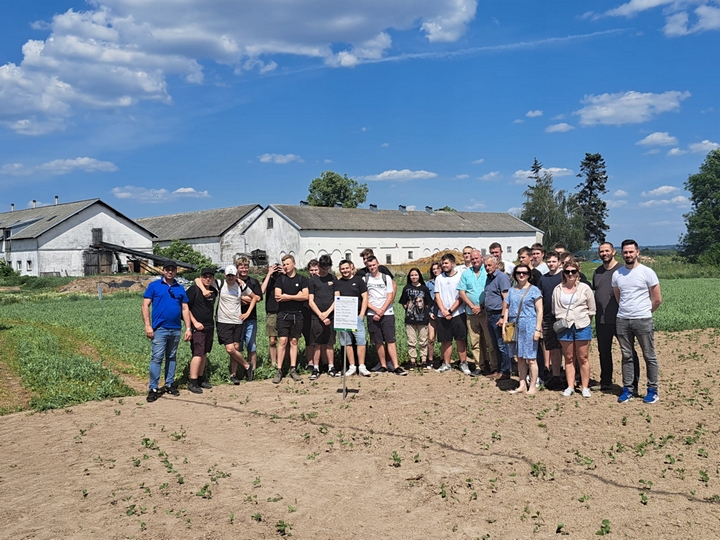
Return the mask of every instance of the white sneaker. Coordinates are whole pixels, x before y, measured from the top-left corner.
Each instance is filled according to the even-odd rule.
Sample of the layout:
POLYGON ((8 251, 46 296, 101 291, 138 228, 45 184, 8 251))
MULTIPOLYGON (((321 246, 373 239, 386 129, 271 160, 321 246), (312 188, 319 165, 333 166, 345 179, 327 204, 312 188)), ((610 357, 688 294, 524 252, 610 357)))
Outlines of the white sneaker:
POLYGON ((591 393, 589 388, 583 388, 582 391, 582 397, 585 398, 589 398, 591 397, 591 393))
POLYGON ((453 370, 452 369, 452 368, 449 364, 445 363, 443 363, 435 372, 442 373, 453 370))
POLYGON ((569 397, 572 396, 575 392, 573 388, 572 387, 568 387, 563 391, 562 395, 565 397, 569 397))
POLYGON ((370 377, 371 375, 370 371, 368 370, 364 364, 359 366, 359 374, 365 377, 370 377))
POLYGON ((461 362, 460 365, 460 369, 464 374, 469 375, 472 373, 471 370, 470 370, 467 362, 461 362))
POLYGON ((542 386, 544 384, 542 379, 539 376, 536 380, 536 388, 538 388, 542 386))
POLYGON ((357 368, 355 365, 351 365, 345 373, 345 376, 348 377, 356 374, 357 372, 357 368))

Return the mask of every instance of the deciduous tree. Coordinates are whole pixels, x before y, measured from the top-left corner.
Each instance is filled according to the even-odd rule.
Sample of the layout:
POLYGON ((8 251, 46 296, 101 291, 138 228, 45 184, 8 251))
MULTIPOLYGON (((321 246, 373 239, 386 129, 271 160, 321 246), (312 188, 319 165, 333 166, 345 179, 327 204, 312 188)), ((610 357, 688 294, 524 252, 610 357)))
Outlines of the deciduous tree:
POLYGON ((211 259, 203 255, 194 249, 187 243, 180 240, 173 240, 169 246, 163 248, 157 245, 154 246, 153 253, 173 260, 192 264, 197 266, 199 271, 203 267, 211 267, 216 266, 211 259))
POLYGON ((308 203, 312 206, 334 207, 336 203, 341 203, 344 208, 355 208, 366 201, 368 190, 367 184, 358 182, 348 177, 347 174, 341 175, 332 171, 323 171, 320 176, 312 181, 309 187, 308 203))
POLYGON ((607 203, 600 197, 609 191, 606 187, 607 181, 606 165, 602 155, 598 153, 586 153, 580 165, 580 172, 577 177, 586 179, 575 187, 581 189, 575 196, 582 215, 584 230, 584 238, 590 245, 599 244, 605 241, 609 227, 606 222, 608 214, 607 203))
POLYGON ((702 262, 707 264, 720 265, 720 149, 716 149, 709 152, 700 168, 698 173, 689 176, 684 185, 685 189, 691 193, 690 199, 692 206, 690 211, 684 215, 687 231, 680 239, 680 253, 691 262, 702 262))

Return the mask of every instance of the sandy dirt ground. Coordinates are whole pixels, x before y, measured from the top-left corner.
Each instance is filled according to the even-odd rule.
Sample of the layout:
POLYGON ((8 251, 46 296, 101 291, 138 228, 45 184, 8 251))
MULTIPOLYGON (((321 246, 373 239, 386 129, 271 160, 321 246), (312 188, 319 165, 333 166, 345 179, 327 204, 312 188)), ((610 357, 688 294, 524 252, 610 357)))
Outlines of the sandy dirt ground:
MULTIPOLYGON (((16 539, 97 538, 209 539, 294 537, 319 539, 538 538, 591 538, 609 530, 610 538, 720 538, 720 447, 718 330, 659 335, 657 340, 661 369, 660 403, 646 406, 638 399, 620 406, 615 395, 595 392, 590 400, 543 390, 535 397, 511 395, 486 379, 472 379, 457 372, 348 378, 349 388, 358 390, 344 401, 337 391, 342 381, 322 376, 317 382, 265 381, 216 387, 198 396, 183 390, 180 397, 165 396, 151 405, 141 396, 81 405, 65 410, 7 415, 0 420, 0 537, 16 539)), ((593 376, 598 377, 597 358, 593 358, 593 376)))

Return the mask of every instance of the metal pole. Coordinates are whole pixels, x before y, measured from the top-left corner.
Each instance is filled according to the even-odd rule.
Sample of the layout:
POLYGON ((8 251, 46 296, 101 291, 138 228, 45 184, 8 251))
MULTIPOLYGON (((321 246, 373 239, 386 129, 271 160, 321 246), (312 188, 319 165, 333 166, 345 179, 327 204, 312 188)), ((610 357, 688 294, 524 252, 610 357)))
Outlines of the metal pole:
MULTIPOLYGON (((343 348, 343 372, 342 376, 343 380, 343 400, 345 400, 347 393, 346 379, 347 363, 347 344, 343 348)), ((348 338, 346 341, 350 341, 349 340, 349 332, 347 336, 348 338)))

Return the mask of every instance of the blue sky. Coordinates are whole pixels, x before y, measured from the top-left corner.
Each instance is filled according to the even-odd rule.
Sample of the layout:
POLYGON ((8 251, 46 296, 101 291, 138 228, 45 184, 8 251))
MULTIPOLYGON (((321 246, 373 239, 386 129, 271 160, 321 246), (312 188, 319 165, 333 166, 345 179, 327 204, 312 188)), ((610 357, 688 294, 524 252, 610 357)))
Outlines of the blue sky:
POLYGON ((326 169, 344 173, 370 185, 368 201, 382 208, 444 206, 473 211, 514 211, 522 204, 527 172, 536 156, 553 174, 557 188, 573 190, 584 153, 602 153, 609 173, 610 241, 633 237, 643 245, 673 243, 684 230, 682 215, 690 209, 683 183, 720 141, 720 75, 715 58, 720 47, 720 0, 487 1, 477 0, 315 0, 249 2, 241 0, 91 0, 36 0, 32 2, 5 2, 0 27, 0 207, 26 207, 34 198, 41 203, 99 197, 133 218, 243 204, 295 204, 306 198, 308 183, 326 169))

